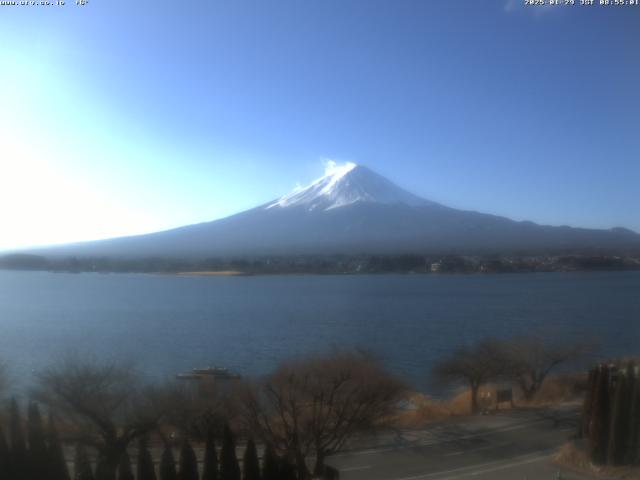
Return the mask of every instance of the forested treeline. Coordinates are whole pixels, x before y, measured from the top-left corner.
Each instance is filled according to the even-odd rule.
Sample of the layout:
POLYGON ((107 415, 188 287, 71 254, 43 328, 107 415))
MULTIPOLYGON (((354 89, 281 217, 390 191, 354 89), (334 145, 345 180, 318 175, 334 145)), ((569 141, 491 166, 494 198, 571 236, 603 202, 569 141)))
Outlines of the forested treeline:
POLYGON ((640 256, 617 256, 588 254, 553 256, 542 255, 538 256, 495 256, 428 255, 410 254, 388 255, 314 255, 294 256, 226 257, 193 260, 176 258, 150 257, 131 259, 103 257, 64 257, 48 258, 43 256, 26 254, 11 254, 0 257, 0 268, 18 270, 44 270, 62 272, 164 273, 233 271, 249 274, 293 274, 297 273, 334 274, 399 273, 507 273, 549 271, 634 270, 640 269, 640 256))

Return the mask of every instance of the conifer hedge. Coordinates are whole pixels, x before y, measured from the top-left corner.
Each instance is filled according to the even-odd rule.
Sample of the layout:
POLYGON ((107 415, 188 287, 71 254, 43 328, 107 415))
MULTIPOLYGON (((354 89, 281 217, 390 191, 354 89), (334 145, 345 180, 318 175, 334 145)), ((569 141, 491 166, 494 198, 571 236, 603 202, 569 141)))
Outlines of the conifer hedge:
POLYGON ((593 463, 603 465, 620 465, 637 464, 640 460, 640 390, 639 367, 634 361, 621 365, 611 364, 598 366, 590 372, 587 393, 583 406, 580 430, 583 437, 587 438, 589 455, 593 463))

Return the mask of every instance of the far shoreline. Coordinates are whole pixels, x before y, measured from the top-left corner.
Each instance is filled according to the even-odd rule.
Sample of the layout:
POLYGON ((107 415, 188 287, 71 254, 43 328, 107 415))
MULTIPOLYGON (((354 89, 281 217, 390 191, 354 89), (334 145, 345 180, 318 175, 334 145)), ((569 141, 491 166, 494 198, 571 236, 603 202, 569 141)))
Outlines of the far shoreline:
POLYGON ((192 277, 274 275, 356 275, 379 274, 428 275, 457 275, 578 272, 605 271, 640 271, 640 252, 631 252, 627 254, 601 253, 580 253, 527 255, 504 254, 500 255, 416 254, 376 255, 370 254, 348 255, 307 255, 196 259, 144 257, 139 258, 77 257, 50 258, 29 254, 11 254, 0 257, 0 269, 9 270, 61 272, 76 273, 85 272, 108 273, 143 273, 192 277))
POLYGON ((171 275, 180 276, 191 276, 195 277, 202 276, 249 276, 253 275, 252 273, 230 270, 224 271, 193 271, 177 272, 173 273, 171 272, 165 274, 171 275))
POLYGON ((171 277, 194 278, 221 277, 225 278, 240 277, 275 277, 308 276, 324 277, 337 276, 343 277, 348 276, 354 277, 363 276, 401 276, 450 278, 455 277, 483 277, 512 276, 538 274, 581 274, 604 273, 619 273, 640 272, 640 269, 607 269, 573 270, 545 270, 480 272, 476 271, 456 272, 413 272, 409 271, 381 272, 282 272, 254 272, 232 271, 186 271, 182 272, 142 271, 114 271, 90 270, 27 269, 0 268, 0 272, 42 273, 65 274, 130 275, 145 275, 171 277))

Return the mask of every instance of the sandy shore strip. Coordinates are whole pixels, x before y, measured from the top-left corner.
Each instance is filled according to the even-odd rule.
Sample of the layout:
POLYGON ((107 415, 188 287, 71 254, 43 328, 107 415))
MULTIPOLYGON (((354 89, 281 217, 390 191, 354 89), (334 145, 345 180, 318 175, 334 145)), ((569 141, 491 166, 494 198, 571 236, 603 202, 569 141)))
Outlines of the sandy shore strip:
POLYGON ((182 276, 247 276, 252 275, 245 272, 228 270, 230 271, 203 271, 183 272, 179 272, 175 275, 182 276))

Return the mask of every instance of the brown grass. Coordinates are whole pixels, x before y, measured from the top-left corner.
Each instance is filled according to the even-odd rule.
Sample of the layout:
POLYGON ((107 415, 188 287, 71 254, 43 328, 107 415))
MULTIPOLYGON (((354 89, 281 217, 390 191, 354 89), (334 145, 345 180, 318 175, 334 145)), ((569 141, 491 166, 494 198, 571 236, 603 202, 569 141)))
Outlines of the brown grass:
POLYGON ((636 466, 624 466, 620 467, 602 466, 595 465, 591 463, 586 452, 580 442, 571 442, 562 446, 558 452, 553 457, 554 462, 579 473, 583 473, 598 478, 612 478, 624 480, 640 480, 640 467, 636 466))
MULTIPOLYGON (((452 397, 447 399, 438 400, 423 394, 415 393, 409 399, 409 403, 413 406, 397 415, 395 422, 399 428, 420 428, 432 422, 443 420, 452 417, 470 415, 471 397, 469 389, 460 391, 452 397)), ((495 391, 490 385, 485 388, 481 389, 481 393, 488 391, 495 391)), ((509 407, 505 403, 504 407, 509 407)))
MULTIPOLYGON (((555 405, 562 403, 577 402, 581 402, 587 387, 587 378, 586 374, 564 374, 551 377, 544 382, 542 387, 535 397, 528 405, 536 407, 555 405)), ((517 401, 523 403, 525 399, 517 398, 517 401)))
MULTIPOLYGON (((400 428, 420 428, 432 422, 438 421, 457 416, 470 415, 471 394, 469 389, 464 389, 447 399, 438 400, 423 394, 415 393, 409 397, 410 408, 404 410, 396 416, 394 423, 400 428)), ((582 401, 586 387, 586 374, 563 374, 547 378, 541 389, 533 400, 528 402, 523 397, 519 388, 513 386, 514 402, 514 408, 523 407, 544 407, 574 402, 578 403, 582 401)), ((482 399, 483 394, 490 393, 490 400, 480 400, 480 408, 493 411, 496 407, 495 400, 495 393, 498 386, 493 384, 487 384, 480 389, 479 395, 482 399)), ((512 408, 509 403, 501 403, 498 410, 507 410, 512 408)))
POLYGON ((248 275, 244 272, 238 271, 194 271, 190 272, 179 272, 175 275, 182 276, 244 276, 248 275))
POLYGON ((428 396, 417 393, 411 396, 409 400, 411 407, 399 413, 396 417, 393 423, 402 428, 420 427, 432 422, 444 419, 452 415, 446 406, 446 402, 435 400, 428 396))

